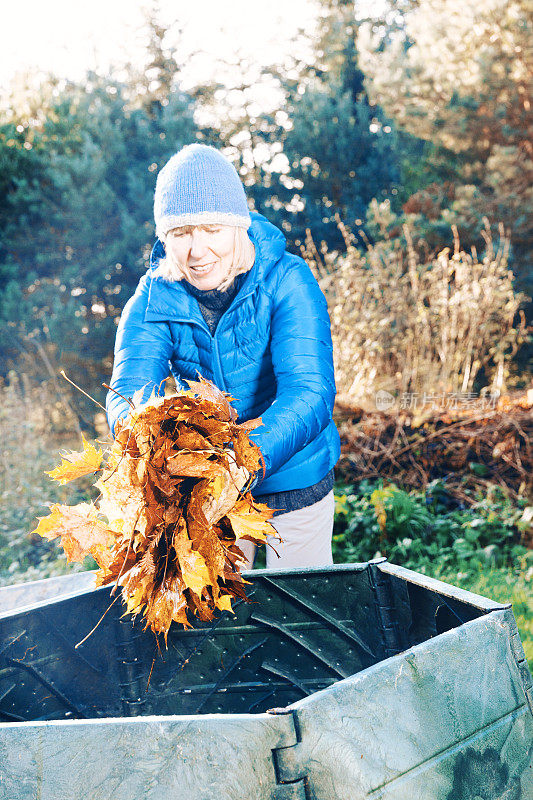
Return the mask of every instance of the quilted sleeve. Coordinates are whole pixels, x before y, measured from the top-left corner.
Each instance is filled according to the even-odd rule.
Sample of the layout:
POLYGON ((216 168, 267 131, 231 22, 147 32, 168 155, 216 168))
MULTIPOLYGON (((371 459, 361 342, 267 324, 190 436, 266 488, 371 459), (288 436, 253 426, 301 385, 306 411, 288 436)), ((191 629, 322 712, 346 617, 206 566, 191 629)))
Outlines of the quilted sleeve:
POLYGON ((310 269, 302 258, 294 256, 295 261, 284 275, 274 296, 271 323, 271 355, 277 386, 276 399, 262 415, 263 425, 252 432, 251 437, 262 451, 266 466, 266 470, 261 480, 274 473, 297 452, 314 439, 327 425, 331 419, 336 392, 334 373, 330 321, 325 297, 310 269))
POLYGON ((173 347, 169 326, 164 322, 144 322, 144 316, 147 305, 150 281, 149 276, 143 276, 135 293, 125 305, 118 327, 115 343, 113 372, 110 385, 115 391, 109 391, 106 400, 107 419, 112 432, 118 419, 127 415, 130 405, 124 398, 131 398, 136 391, 144 387, 143 400, 147 400, 155 386, 157 394, 164 395, 164 382, 170 373, 169 363, 173 347))

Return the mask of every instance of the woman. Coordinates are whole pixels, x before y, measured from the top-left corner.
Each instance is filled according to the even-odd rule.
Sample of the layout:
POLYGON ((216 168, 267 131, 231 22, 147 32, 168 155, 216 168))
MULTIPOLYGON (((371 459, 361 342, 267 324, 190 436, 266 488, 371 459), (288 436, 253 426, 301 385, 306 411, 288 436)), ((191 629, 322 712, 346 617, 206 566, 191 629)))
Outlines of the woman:
MULTIPOLYGON (((332 563, 331 540, 333 521, 333 468, 340 454, 339 436, 332 419, 335 389, 329 316, 324 296, 304 259, 286 252, 286 241, 280 230, 259 213, 249 212, 243 186, 233 165, 216 148, 197 143, 184 146, 162 169, 157 178, 154 206, 157 240, 152 251, 150 268, 124 309, 117 332, 113 373, 107 401, 108 420, 113 431, 116 420, 129 412, 126 398, 144 386, 146 398, 155 386, 160 394, 170 369, 179 387, 187 388, 182 379, 197 379, 198 372, 234 397, 240 421, 261 417, 263 424, 250 434, 262 453, 267 467, 256 476, 251 488, 254 498, 278 510, 271 521, 284 541, 267 550, 267 567, 321 566, 332 563)), ((253 565, 255 545, 242 542, 249 567, 253 565)))

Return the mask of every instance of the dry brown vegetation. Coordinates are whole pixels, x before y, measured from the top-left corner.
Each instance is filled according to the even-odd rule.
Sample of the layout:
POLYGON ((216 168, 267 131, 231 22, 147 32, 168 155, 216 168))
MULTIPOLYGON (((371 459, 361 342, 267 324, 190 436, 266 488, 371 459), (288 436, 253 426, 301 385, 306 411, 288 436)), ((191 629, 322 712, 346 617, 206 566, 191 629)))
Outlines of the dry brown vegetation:
MULTIPOLYGON (((45 513, 48 502, 65 502, 69 494, 67 489, 53 485, 43 472, 54 466, 59 448, 77 446, 79 441, 78 419, 70 404, 68 391, 61 392, 56 381, 35 382, 26 375, 12 372, 0 386, 0 584, 36 579, 45 576, 83 569, 80 565, 67 565, 55 543, 45 543, 38 537, 29 535, 37 516, 45 513)), ((77 499, 87 499, 90 481, 82 479, 76 487, 77 499)))
POLYGON ((519 308, 526 296, 514 291, 512 273, 508 267, 509 241, 503 236, 499 247, 495 248, 486 228, 486 254, 481 258, 460 248, 457 231, 453 230, 454 246, 432 255, 424 252, 423 243, 414 243, 408 228, 403 228, 403 239, 383 240, 363 251, 356 247, 354 233, 337 218, 347 249, 345 255, 317 247, 309 234, 303 254, 313 270, 328 300, 331 318, 338 400, 366 406, 380 388, 396 395, 406 392, 428 393, 472 391, 476 377, 484 369, 490 391, 503 392, 509 363, 524 338, 526 327, 519 308), (521 322, 516 327, 517 313, 521 322))
MULTIPOLYGON (((430 480, 446 476, 448 493, 466 505, 474 503, 477 489, 484 494, 491 485, 499 485, 509 497, 531 496, 533 489, 533 389, 512 398, 508 396, 500 398, 493 407, 481 411, 475 408, 440 411, 430 410, 423 415, 404 410, 395 415, 337 404, 336 421, 342 439, 342 454, 336 470, 337 476, 347 482, 378 477, 415 489, 425 488, 430 480)), ((527 541, 533 546, 533 529, 527 541)))

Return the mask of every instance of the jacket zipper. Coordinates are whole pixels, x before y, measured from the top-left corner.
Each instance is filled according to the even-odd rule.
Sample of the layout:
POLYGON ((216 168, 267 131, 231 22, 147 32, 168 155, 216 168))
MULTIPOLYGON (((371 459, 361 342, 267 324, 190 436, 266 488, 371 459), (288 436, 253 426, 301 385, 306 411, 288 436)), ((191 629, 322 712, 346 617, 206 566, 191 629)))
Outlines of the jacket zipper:
POLYGON ((213 342, 213 349, 215 356, 215 364, 217 375, 217 382, 218 386, 221 390, 226 391, 226 386, 222 370, 222 366, 218 344, 218 341, 216 336, 218 329, 218 324, 216 329, 215 334, 212 338, 213 342))
POLYGON ((217 376, 217 382, 220 389, 226 391, 226 385, 222 369, 222 364, 219 347, 217 335, 222 329, 222 324, 225 316, 230 310, 235 308, 239 305, 249 296, 254 293, 255 285, 254 288, 245 295, 239 298, 239 301, 234 307, 232 303, 221 316, 217 324, 214 335, 212 337, 214 356, 215 354, 215 364, 217 376))
POLYGON ((204 320, 202 322, 188 318, 182 318, 176 317, 172 318, 168 318, 167 322, 183 322, 195 325, 199 327, 209 335, 212 341, 213 351, 215 358, 215 371, 217 378, 217 383, 220 389, 226 392, 226 384, 224 378, 217 335, 221 328, 222 322, 225 316, 231 309, 236 307, 249 296, 254 293, 255 287, 245 295, 239 298, 239 303, 235 306, 231 305, 222 315, 219 320, 214 335, 211 334, 204 320))

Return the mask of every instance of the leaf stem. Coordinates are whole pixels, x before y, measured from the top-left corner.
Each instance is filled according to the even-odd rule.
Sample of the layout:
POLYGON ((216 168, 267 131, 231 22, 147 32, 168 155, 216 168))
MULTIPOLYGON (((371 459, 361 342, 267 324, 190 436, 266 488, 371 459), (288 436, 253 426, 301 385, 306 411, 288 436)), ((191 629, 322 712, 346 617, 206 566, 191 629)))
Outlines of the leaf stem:
POLYGON ((72 385, 76 388, 89 399, 101 408, 106 412, 105 406, 103 406, 91 396, 69 378, 65 374, 64 370, 60 370, 60 375, 72 385))
POLYGON ((89 633, 79 642, 75 645, 75 649, 82 645, 92 634, 100 624, 107 613, 114 604, 122 595, 118 595, 111 603, 107 608, 104 613, 89 633))

